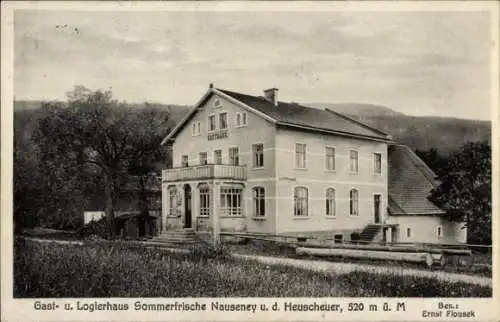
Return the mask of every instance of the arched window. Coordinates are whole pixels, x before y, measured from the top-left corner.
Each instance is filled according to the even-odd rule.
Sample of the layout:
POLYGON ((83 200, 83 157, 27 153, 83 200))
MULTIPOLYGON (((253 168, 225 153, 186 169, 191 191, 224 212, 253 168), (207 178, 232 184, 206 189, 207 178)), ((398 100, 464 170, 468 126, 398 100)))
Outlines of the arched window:
POLYGON ((336 212, 335 193, 335 189, 331 188, 328 188, 326 191, 326 199, 325 197, 326 203, 326 216, 335 216, 336 212))
POLYGON ((297 216, 308 216, 308 189, 305 187, 295 187, 294 192, 294 215, 297 216))
POLYGON ((358 190, 354 189, 351 189, 350 192, 350 215, 357 215, 359 214, 358 210, 359 198, 359 194, 358 190))
POLYGON ((177 215, 176 212, 178 201, 178 197, 177 188, 174 186, 169 186, 168 189, 168 205, 169 203, 168 214, 169 216, 173 216, 177 215))
POLYGON ((254 215, 256 217, 264 217, 265 215, 265 191, 263 187, 254 187, 252 190, 253 195, 254 215))

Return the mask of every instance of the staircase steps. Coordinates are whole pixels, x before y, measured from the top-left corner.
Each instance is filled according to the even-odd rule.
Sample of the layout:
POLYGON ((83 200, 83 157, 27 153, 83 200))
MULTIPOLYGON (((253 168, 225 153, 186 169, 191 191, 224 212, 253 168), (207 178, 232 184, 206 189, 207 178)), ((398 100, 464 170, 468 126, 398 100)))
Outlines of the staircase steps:
POLYGON ((156 244, 159 244, 172 247, 187 246, 201 244, 202 242, 197 236, 193 229, 185 229, 179 230, 166 231, 150 240, 156 244))
POLYGON ((374 240, 375 236, 381 231, 381 226, 379 225, 369 224, 371 225, 367 225, 361 233, 360 235, 360 239, 362 243, 368 243, 374 240))

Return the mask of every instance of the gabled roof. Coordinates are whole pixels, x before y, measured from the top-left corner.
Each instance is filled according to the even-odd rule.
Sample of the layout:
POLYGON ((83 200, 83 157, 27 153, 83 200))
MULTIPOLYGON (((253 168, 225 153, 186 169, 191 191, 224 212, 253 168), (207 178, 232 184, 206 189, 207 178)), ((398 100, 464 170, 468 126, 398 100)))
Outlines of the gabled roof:
POLYGON ((174 138, 186 123, 206 101, 213 94, 217 94, 277 125, 298 129, 355 137, 366 139, 386 141, 391 141, 390 136, 383 132, 373 128, 363 123, 328 109, 321 109, 303 106, 296 103, 288 103, 279 101, 276 106, 265 98, 260 96, 254 96, 216 88, 210 88, 200 100, 186 115, 161 143, 164 144, 169 140, 174 138))
POLYGON ((431 195, 431 190, 439 184, 434 173, 409 147, 402 145, 390 145, 388 153, 388 167, 389 171, 388 180, 388 189, 389 197, 388 206, 390 215, 408 215, 431 214, 442 214, 446 213, 427 198, 431 195))
POLYGON ((385 133, 339 113, 326 109, 321 109, 304 106, 296 103, 278 102, 276 106, 265 98, 260 96, 254 96, 221 89, 217 89, 221 92, 233 98, 272 118, 278 125, 313 130, 320 130, 342 134, 349 134, 372 139, 390 140, 390 137, 385 133))

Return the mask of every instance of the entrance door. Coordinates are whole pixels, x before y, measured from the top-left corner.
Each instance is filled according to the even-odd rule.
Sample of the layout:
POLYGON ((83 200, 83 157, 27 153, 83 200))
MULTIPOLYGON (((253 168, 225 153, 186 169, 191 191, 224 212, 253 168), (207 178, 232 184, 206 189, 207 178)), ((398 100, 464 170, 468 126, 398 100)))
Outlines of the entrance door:
POLYGON ((380 207, 381 199, 381 195, 377 194, 375 195, 374 196, 374 222, 376 223, 380 223, 381 218, 380 213, 380 207))
POLYGON ((184 228, 191 228, 192 224, 192 219, 191 198, 191 188, 189 184, 184 185, 184 211, 185 217, 184 224, 184 228))

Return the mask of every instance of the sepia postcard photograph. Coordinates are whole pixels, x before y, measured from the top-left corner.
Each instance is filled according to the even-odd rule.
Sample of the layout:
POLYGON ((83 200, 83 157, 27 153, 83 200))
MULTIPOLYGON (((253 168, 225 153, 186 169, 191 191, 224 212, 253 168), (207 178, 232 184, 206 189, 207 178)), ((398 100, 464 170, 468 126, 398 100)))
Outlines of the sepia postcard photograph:
POLYGON ((2 2, 2 240, 2 321, 162 320, 217 321, 269 320, 498 321, 498 170, 498 2, 492 2, 217 2, 39 2, 2 2))

